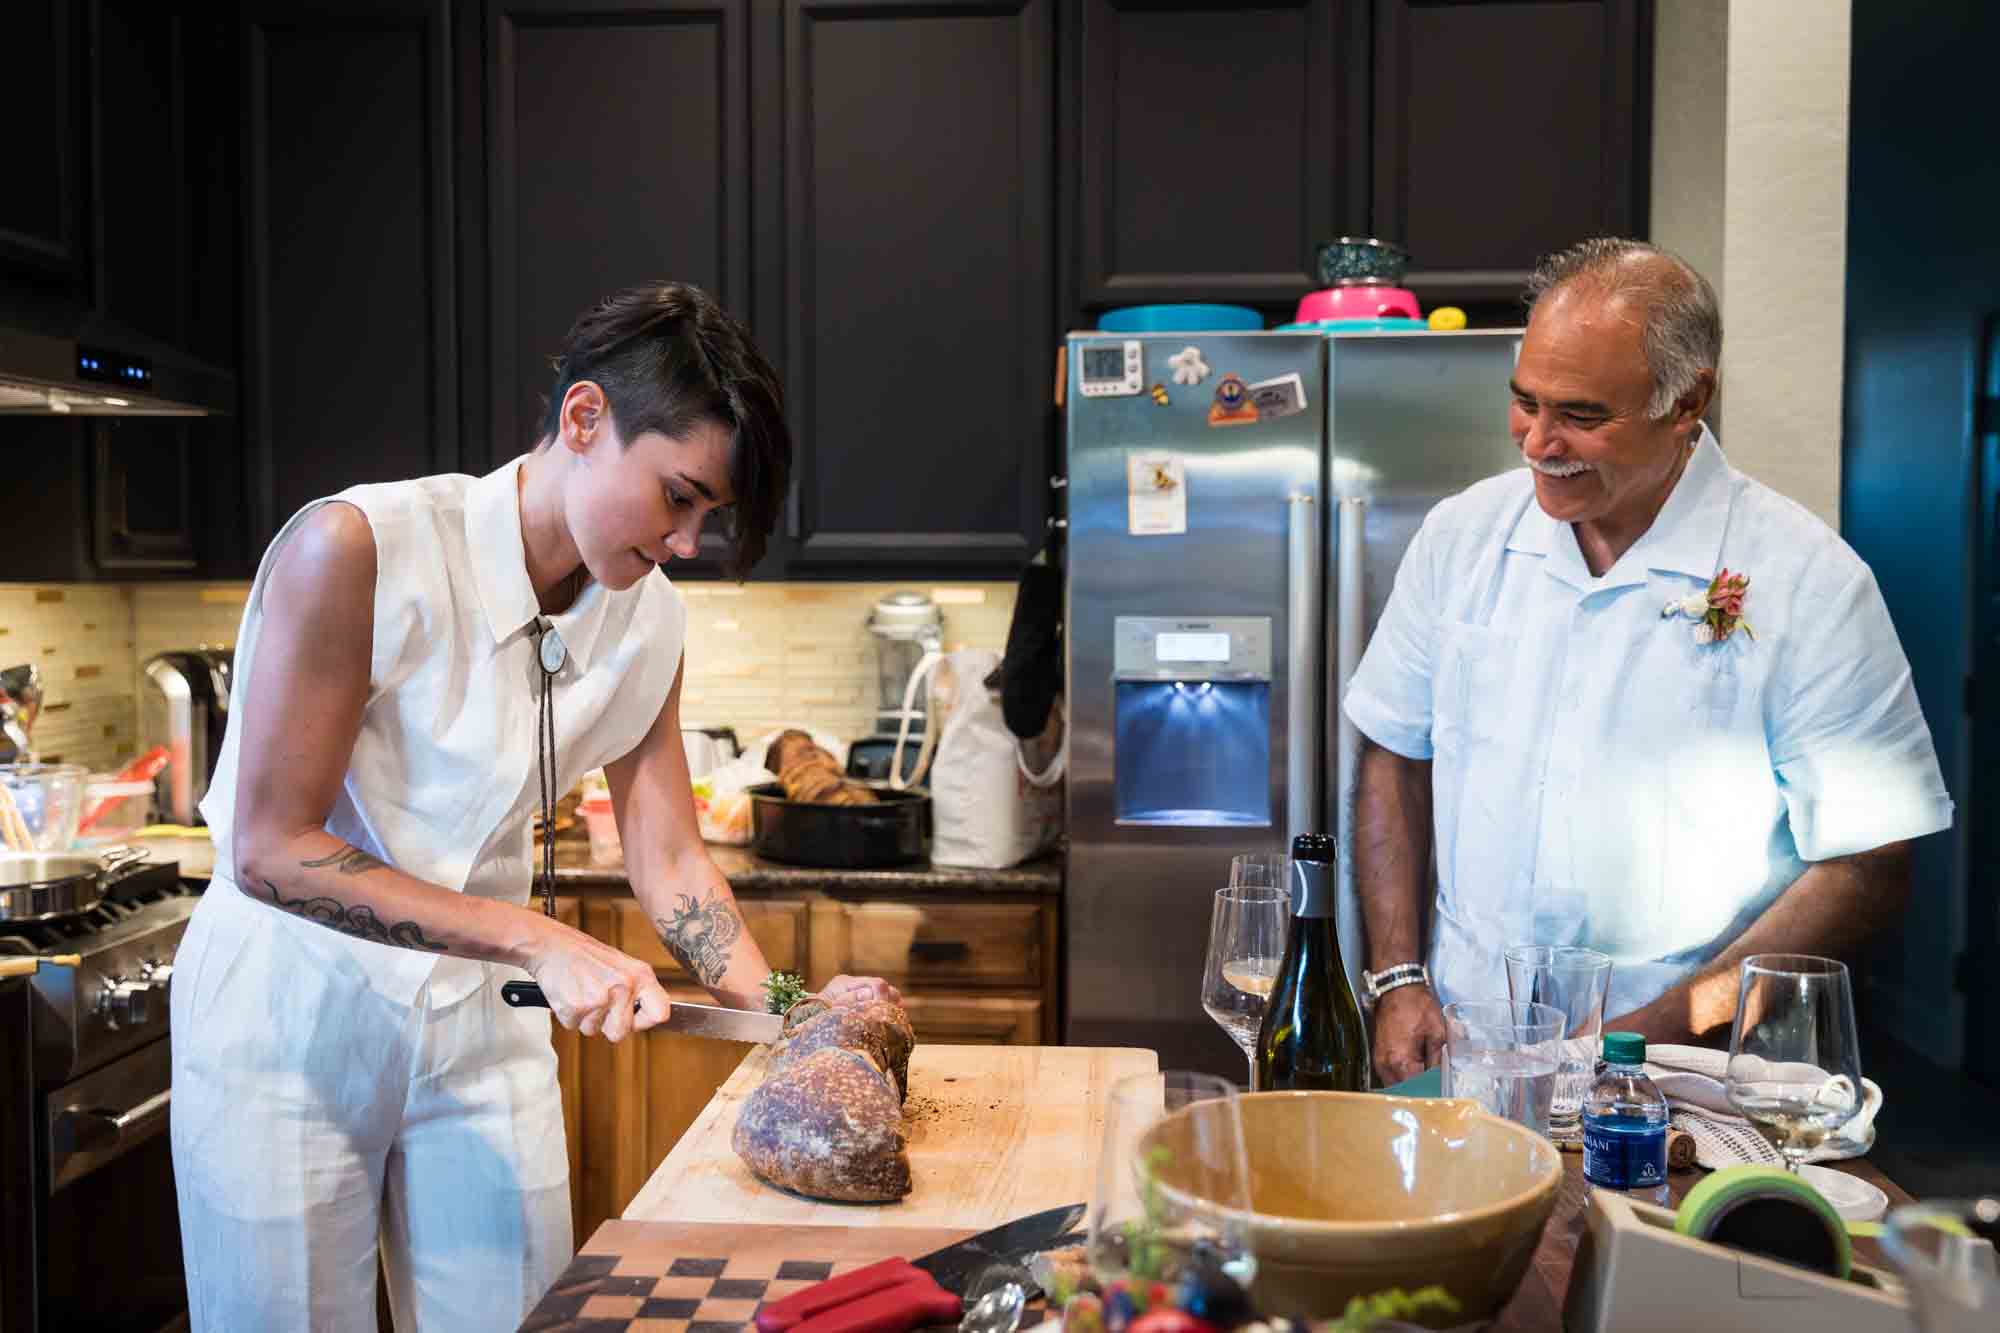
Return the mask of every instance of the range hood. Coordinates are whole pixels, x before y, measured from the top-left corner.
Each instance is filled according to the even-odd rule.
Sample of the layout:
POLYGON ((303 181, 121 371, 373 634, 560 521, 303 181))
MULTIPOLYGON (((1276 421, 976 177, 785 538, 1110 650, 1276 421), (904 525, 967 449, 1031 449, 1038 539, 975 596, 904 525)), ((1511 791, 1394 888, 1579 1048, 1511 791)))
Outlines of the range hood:
POLYGON ((229 415, 235 411, 236 387, 232 377, 141 335, 98 336, 94 330, 67 337, 0 326, 0 415, 173 416, 229 415))

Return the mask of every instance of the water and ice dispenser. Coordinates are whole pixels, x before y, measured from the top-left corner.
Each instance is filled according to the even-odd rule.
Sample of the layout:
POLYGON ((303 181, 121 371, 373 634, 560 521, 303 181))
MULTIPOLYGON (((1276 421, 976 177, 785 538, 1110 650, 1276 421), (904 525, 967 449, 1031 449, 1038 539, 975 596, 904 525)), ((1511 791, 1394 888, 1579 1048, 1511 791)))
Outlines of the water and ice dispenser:
POLYGON ((1267 617, 1119 617, 1115 621, 1114 674, 1114 766, 1115 818, 1119 824, 1197 827, 1268 827, 1271 823, 1271 619, 1267 617))

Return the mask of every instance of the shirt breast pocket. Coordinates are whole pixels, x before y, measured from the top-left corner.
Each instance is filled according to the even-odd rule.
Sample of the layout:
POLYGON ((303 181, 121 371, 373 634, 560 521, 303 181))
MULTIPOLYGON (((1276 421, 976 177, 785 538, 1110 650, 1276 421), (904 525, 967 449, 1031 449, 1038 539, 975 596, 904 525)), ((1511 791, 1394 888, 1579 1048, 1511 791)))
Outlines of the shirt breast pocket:
POLYGON ((1439 661, 1433 698, 1433 745, 1440 749, 1457 749, 1474 742, 1492 740, 1500 733, 1506 706, 1505 696, 1513 663, 1515 638, 1486 626, 1447 622, 1441 631, 1439 661))
POLYGON ((1682 709, 1685 725, 1698 732, 1727 731, 1732 728, 1743 689, 1742 678, 1733 661, 1726 658, 1714 660, 1698 660, 1694 669, 1685 680, 1682 691, 1682 709))

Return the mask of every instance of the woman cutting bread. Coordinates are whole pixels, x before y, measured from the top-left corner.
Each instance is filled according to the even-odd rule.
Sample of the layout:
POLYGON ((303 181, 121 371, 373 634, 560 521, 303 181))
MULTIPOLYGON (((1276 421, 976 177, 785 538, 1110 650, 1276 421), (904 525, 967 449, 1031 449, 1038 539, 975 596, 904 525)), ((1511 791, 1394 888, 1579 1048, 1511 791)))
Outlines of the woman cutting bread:
MULTIPOLYGON (((663 1022, 671 1006, 650 966, 559 922, 531 902, 531 819, 593 767, 605 768, 634 894, 671 953, 725 1005, 760 1008, 768 967, 698 836, 678 718, 686 609, 660 566, 695 554, 704 519, 725 513, 738 577, 760 558, 785 487, 792 449, 776 377, 740 326, 697 289, 667 283, 624 291, 582 315, 567 336, 535 448, 481 479, 455 475, 352 488, 295 514, 266 551, 241 620, 233 717, 203 810, 216 845, 215 877, 179 948, 172 1000, 175 1165, 193 1330, 373 1330, 378 1249, 398 1328, 514 1328, 573 1255, 564 1127, 547 1019, 500 1003, 499 982, 529 973, 564 1026, 615 1041, 663 1022)), ((838 977, 821 993, 834 1003, 898 997, 878 979, 838 977)))

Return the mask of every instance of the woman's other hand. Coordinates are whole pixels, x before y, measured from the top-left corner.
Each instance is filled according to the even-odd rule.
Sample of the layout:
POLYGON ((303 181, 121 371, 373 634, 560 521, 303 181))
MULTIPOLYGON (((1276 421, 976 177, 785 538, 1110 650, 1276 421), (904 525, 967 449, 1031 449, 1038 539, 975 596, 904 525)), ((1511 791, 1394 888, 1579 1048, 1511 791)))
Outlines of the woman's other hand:
POLYGON ((541 988, 552 1012, 564 1028, 616 1042, 633 1032, 646 1030, 666 1020, 671 1005, 651 966, 568 926, 550 921, 551 934, 527 969, 541 988))
POLYGON ((899 1004, 901 999, 899 990, 880 978, 843 975, 833 977, 819 992, 821 998, 834 1005, 850 1005, 880 1000, 899 1004))

